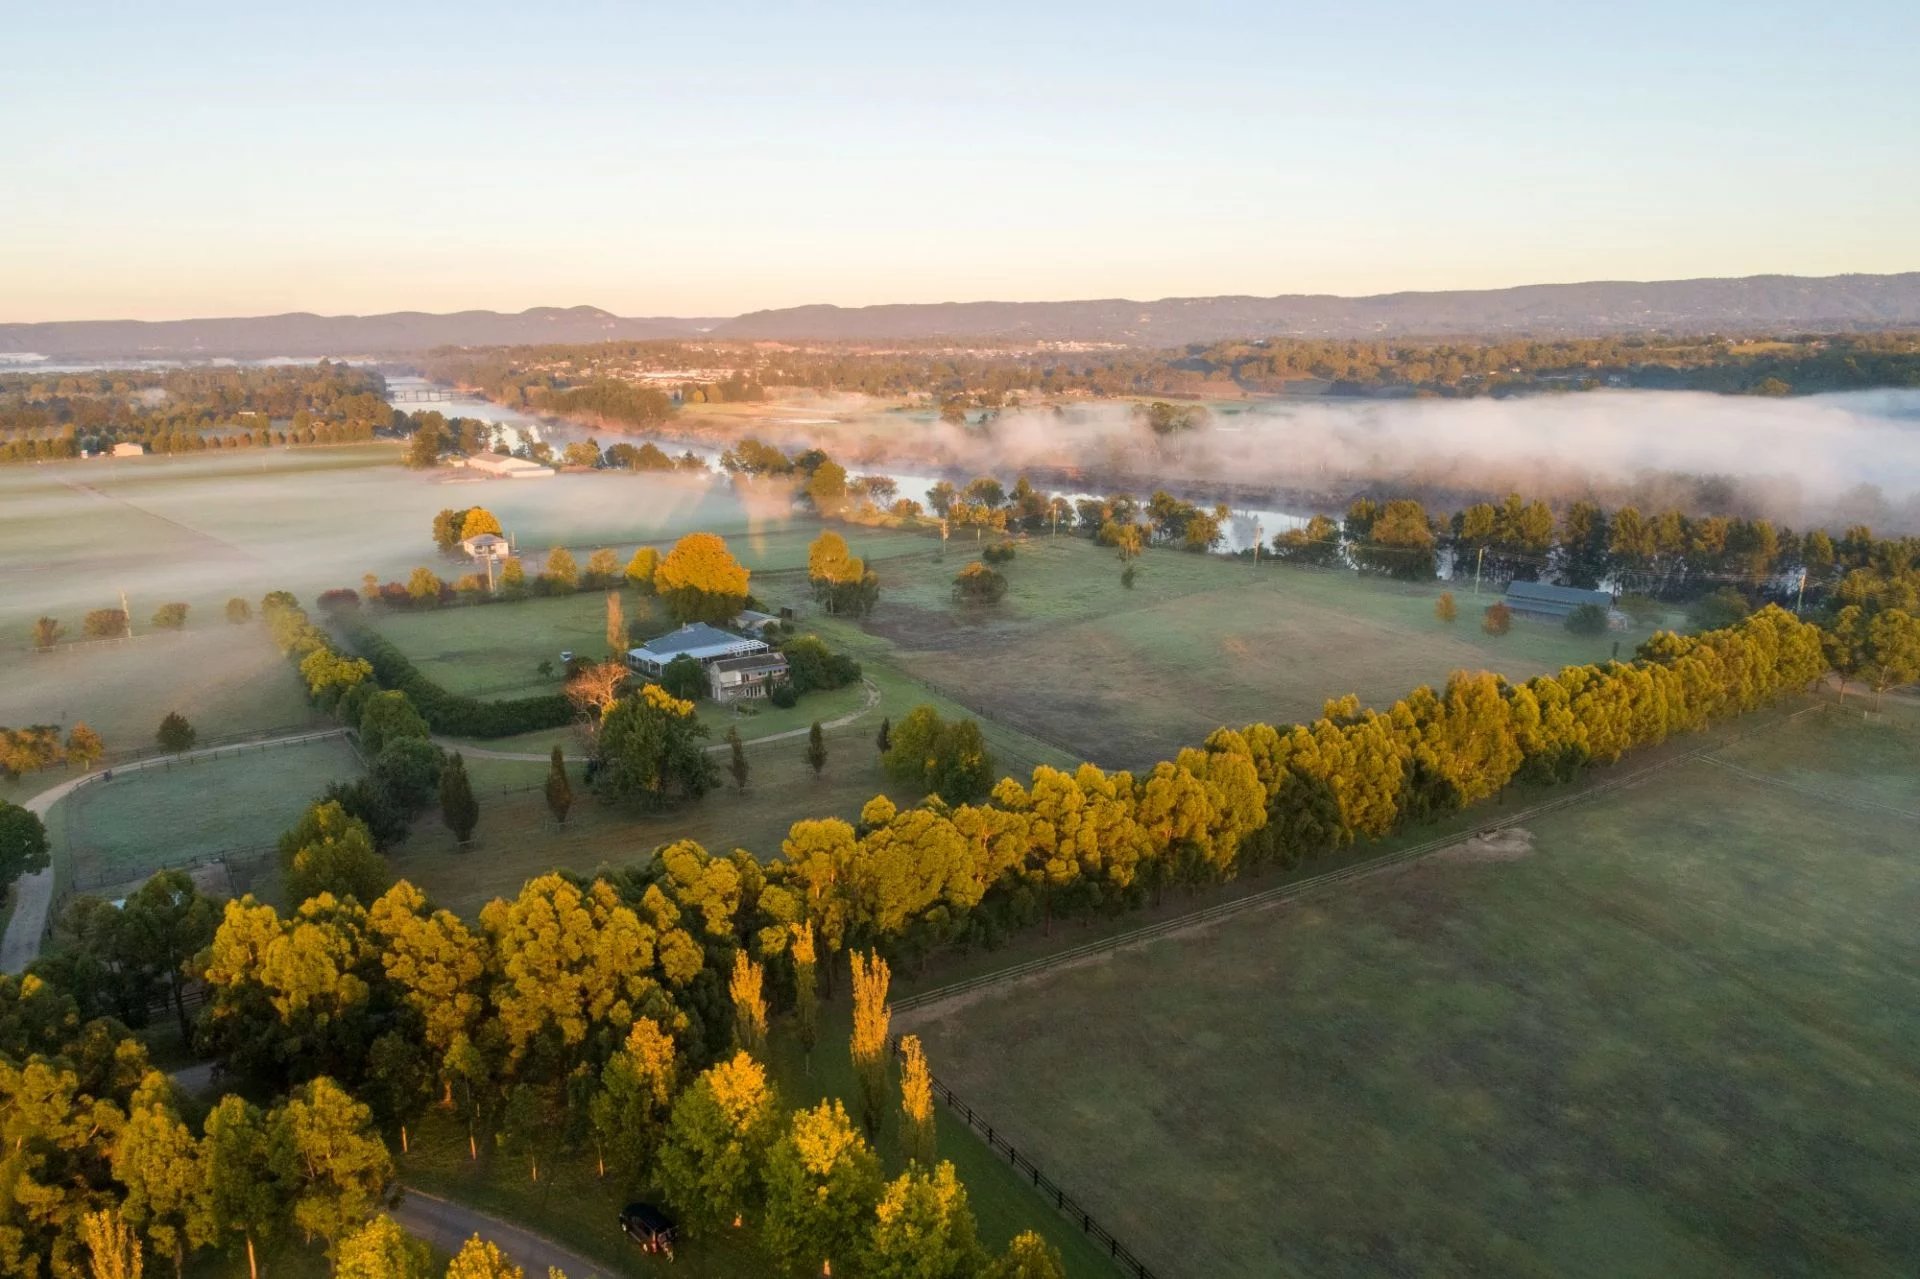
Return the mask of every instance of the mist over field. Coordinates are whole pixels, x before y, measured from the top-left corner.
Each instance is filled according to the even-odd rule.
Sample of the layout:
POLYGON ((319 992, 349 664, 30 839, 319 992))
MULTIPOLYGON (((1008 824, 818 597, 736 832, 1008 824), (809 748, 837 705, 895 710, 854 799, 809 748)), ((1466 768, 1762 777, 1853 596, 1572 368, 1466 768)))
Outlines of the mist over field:
POLYGON ((1892 528, 1920 528, 1920 391, 1890 390, 1780 399, 1673 392, 1620 391, 1473 400, 1300 400, 1217 407, 1207 428, 1165 438, 1154 437, 1127 404, 1099 404, 1001 413, 986 429, 937 423, 927 426, 851 424, 839 442, 859 463, 906 459, 974 473, 1008 476, 1020 470, 1076 478, 1087 486, 1269 488, 1280 494, 1332 502, 1359 491, 1454 498, 1515 491, 1560 499, 1591 495, 1615 506, 1625 502, 1766 515, 1798 525, 1863 520, 1892 528))

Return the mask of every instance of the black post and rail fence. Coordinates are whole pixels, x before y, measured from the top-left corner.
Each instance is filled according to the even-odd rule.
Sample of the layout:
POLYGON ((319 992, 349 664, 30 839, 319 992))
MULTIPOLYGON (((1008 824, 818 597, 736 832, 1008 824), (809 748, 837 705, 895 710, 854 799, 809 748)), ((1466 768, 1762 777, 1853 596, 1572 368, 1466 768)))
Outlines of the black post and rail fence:
MULTIPOLYGON (((1155 1279, 1154 1272, 1039 1167, 990 1122, 937 1077, 929 1076, 933 1094, 986 1141, 992 1151, 1003 1157, 1024 1176, 1044 1199, 1098 1245, 1130 1279, 1155 1279)), ((900 1050, 897 1037, 892 1044, 896 1056, 900 1050)))

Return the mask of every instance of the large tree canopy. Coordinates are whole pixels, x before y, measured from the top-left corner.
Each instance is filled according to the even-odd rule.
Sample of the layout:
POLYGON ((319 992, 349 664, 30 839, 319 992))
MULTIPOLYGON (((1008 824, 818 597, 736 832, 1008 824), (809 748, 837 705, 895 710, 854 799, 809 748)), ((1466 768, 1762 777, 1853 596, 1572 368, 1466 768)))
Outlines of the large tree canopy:
POLYGON ((724 539, 712 533, 691 533, 681 538, 657 568, 654 579, 657 594, 666 601, 670 614, 680 622, 704 621, 717 624, 728 622, 745 606, 749 588, 749 573, 729 552, 724 539))

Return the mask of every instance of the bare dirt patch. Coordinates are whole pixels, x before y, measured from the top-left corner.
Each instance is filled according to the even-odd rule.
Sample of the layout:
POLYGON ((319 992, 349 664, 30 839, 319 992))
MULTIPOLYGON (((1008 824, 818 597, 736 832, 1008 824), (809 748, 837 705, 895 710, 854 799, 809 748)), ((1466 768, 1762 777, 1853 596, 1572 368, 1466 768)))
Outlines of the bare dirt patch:
POLYGON ((1433 854, 1429 861, 1445 863, 1496 863, 1517 861, 1534 853, 1534 841, 1531 831, 1515 826, 1482 832, 1433 854))

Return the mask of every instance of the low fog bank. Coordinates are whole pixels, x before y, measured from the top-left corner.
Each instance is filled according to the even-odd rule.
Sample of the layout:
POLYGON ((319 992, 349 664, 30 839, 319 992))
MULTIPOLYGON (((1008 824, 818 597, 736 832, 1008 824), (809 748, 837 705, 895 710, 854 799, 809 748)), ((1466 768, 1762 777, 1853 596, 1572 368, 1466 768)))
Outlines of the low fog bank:
POLYGON ((1003 413, 984 428, 898 421, 852 423, 835 442, 857 466, 916 463, 957 473, 1008 475, 1020 470, 1051 486, 1141 490, 1162 486, 1242 504, 1269 497, 1283 504, 1336 508, 1360 492, 1422 496, 1438 504, 1461 503, 1514 491, 1561 500, 1576 498, 1772 518, 1798 526, 1866 521, 1890 531, 1920 529, 1920 390, 1889 390, 1778 400, 1681 392, 1604 391, 1495 400, 1334 400, 1262 403, 1216 410, 1207 428, 1156 438, 1127 404, 1099 404, 1003 413))

